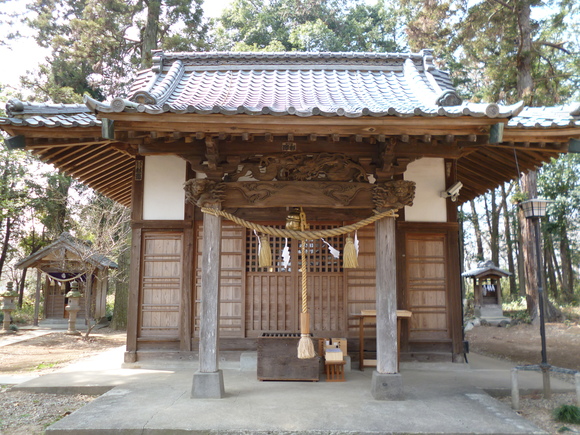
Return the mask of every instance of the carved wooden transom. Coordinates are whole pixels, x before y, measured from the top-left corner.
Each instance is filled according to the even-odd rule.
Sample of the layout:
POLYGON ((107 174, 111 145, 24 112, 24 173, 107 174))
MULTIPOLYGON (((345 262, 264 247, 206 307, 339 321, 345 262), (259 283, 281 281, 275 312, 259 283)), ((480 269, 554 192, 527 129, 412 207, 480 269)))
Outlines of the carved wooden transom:
POLYGON ((229 175, 224 181, 237 181, 243 178, 261 181, 335 181, 368 182, 368 176, 363 167, 344 154, 335 153, 301 154, 286 154, 281 153, 262 156, 259 161, 248 161, 239 166, 236 172, 229 175))

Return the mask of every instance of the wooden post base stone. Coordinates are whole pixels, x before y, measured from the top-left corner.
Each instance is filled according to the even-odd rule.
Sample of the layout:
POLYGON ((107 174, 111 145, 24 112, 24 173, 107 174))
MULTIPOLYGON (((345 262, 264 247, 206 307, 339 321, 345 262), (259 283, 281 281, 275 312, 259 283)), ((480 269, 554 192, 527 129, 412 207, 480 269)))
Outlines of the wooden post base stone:
POLYGON ((375 400, 404 400, 403 393, 403 388, 402 377, 400 373, 388 374, 379 373, 375 370, 372 375, 371 392, 375 400))
POLYGON ((225 394, 225 390, 222 370, 218 370, 217 372, 208 373, 204 372, 196 372, 193 377, 193 382, 191 398, 214 399, 224 398, 225 394))

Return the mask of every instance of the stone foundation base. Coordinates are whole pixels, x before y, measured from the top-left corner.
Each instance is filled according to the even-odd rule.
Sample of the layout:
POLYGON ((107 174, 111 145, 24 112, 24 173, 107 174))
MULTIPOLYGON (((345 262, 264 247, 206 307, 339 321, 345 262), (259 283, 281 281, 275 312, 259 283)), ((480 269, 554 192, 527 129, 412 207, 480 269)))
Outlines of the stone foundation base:
POLYGON ((375 400, 404 400, 403 393, 403 388, 402 377, 399 373, 393 374, 381 374, 374 370, 372 377, 371 392, 375 400))
POLYGON ((133 363, 137 362, 137 353, 134 351, 126 351, 124 354, 124 363, 133 363))
POLYGON ((217 372, 207 373, 197 371, 193 377, 193 383, 191 397, 194 398, 202 398, 217 399, 225 397, 225 392, 223 376, 223 372, 219 369, 217 372))

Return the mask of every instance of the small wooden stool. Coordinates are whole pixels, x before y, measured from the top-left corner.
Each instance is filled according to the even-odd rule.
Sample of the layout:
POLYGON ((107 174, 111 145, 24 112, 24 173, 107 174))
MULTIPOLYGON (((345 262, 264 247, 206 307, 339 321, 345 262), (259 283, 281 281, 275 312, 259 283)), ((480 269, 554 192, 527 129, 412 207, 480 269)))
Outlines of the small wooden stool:
POLYGON ((346 363, 343 359, 342 361, 325 361, 326 379, 327 382, 344 382, 345 378, 344 367, 346 363))

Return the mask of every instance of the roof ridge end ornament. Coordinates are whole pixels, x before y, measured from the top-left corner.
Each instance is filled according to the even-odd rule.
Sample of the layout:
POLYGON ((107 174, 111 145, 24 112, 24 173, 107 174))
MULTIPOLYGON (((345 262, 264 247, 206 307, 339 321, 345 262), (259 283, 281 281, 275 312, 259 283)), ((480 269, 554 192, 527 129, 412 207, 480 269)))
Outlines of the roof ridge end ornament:
POLYGON ((464 102, 455 90, 446 89, 438 96, 435 103, 439 106, 444 107, 460 106, 464 102))
POLYGON ((485 109, 485 113, 488 117, 493 118, 497 118, 500 114, 500 107, 495 103, 489 103, 485 109))
POLYGON ((580 116, 580 102, 574 102, 576 103, 572 103, 572 109, 570 112, 570 116, 580 116))
POLYGON ((118 112, 118 113, 122 112, 127 108, 129 108, 138 109, 139 105, 138 103, 135 103, 125 99, 121 98, 116 98, 111 101, 110 107, 112 112, 118 112))
POLYGON ((137 103, 142 104, 150 104, 152 105, 157 104, 157 99, 149 92, 145 90, 142 90, 137 92, 131 96, 131 100, 132 100, 137 103))
POLYGON ((164 51, 161 49, 157 49, 155 50, 151 50, 152 58, 152 65, 151 69, 153 73, 159 74, 161 71, 163 67, 163 61, 165 57, 164 51))
POLYGON ((8 116, 13 116, 18 112, 22 113, 24 110, 24 104, 20 99, 16 98, 10 98, 6 104, 6 111, 8 116))
POLYGON ((84 95, 83 96, 83 101, 84 103, 90 111, 95 113, 105 106, 103 103, 93 98, 86 94, 84 95))
POLYGON ((434 65, 433 61, 434 55, 433 57, 434 50, 432 49, 423 49, 419 52, 423 58, 423 63, 425 71, 431 71, 436 69, 435 65, 434 65))
POLYGON ((512 116, 517 116, 524 110, 525 106, 525 104, 523 100, 522 100, 508 107, 512 108, 511 113, 512 116))

